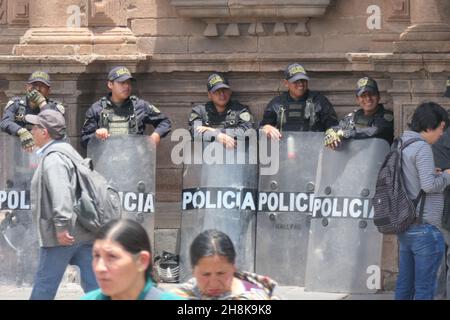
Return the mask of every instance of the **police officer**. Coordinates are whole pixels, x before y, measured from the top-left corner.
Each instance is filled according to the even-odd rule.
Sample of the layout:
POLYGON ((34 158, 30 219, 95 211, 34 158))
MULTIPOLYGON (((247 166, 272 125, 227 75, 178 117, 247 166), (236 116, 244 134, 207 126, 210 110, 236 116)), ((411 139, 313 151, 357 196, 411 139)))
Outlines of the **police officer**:
POLYGON ((111 92, 106 96, 97 101, 87 110, 85 120, 81 134, 81 141, 82 145, 87 146, 88 141, 95 135, 97 139, 105 140, 112 135, 135 134, 143 134, 145 130, 146 124, 152 124, 156 130, 149 137, 154 141, 156 146, 160 143, 160 138, 166 136, 171 128, 171 122, 160 110, 150 103, 131 94, 132 86, 132 80, 135 81, 130 72, 126 67, 118 66, 111 69, 108 75, 108 79, 107 86, 111 92))
POLYGON ((336 113, 332 105, 327 98, 318 92, 309 90, 308 85, 309 78, 304 68, 299 63, 292 63, 285 69, 283 82, 288 91, 277 96, 270 101, 265 110, 260 126, 268 136, 274 139, 280 139, 282 131, 325 131, 326 129, 338 124, 336 113))
POLYGON ((362 77, 357 83, 356 100, 361 108, 351 113, 341 120, 338 126, 328 129, 325 136, 325 145, 333 149, 337 148, 343 139, 354 138, 354 139, 379 138, 386 140, 390 144, 392 144, 394 131, 393 126, 393 112, 389 110, 385 109, 383 105, 379 103, 380 99, 377 82, 373 79, 368 77, 362 77))
POLYGON ((57 110, 63 114, 64 114, 65 110, 62 104, 48 98, 50 91, 50 77, 48 73, 39 70, 32 73, 30 76, 26 85, 26 96, 18 97, 14 97, 10 100, 8 102, 4 110, 4 114, 0 126, 1 130, 11 135, 17 135, 20 139, 23 149, 30 152, 34 145, 34 141, 30 131, 31 126, 26 124, 25 115, 30 114, 36 115, 41 111, 48 109, 57 110))
POLYGON ((199 134, 203 134, 203 139, 207 141, 212 141, 216 139, 228 148, 234 148, 236 144, 234 138, 226 133, 226 129, 235 129, 235 135, 243 134, 247 130, 253 128, 253 118, 248 107, 235 100, 231 100, 231 96, 232 92, 228 81, 222 74, 214 73, 208 77, 207 86, 209 102, 205 104, 201 104, 194 106, 190 114, 189 123, 191 134, 196 137, 199 134))

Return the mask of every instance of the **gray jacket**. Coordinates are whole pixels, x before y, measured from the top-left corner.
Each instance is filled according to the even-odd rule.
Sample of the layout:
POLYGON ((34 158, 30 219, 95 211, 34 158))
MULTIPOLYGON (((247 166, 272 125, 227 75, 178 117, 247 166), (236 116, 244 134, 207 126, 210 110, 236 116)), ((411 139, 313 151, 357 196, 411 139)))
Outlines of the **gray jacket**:
MULTIPOLYGON (((435 167, 431 145, 426 142, 419 133, 412 131, 405 131, 402 136, 402 140, 406 141, 413 138, 421 138, 423 141, 414 142, 407 147, 403 151, 402 171, 406 189, 410 199, 415 199, 418 195, 421 188, 426 193, 426 197, 423 216, 423 221, 436 226, 440 229, 443 209, 443 192, 446 186, 450 184, 450 174, 444 172, 440 174, 435 174, 435 167)), ((418 216, 420 204, 418 204, 416 213, 418 216)))
POLYGON ((74 164, 65 156, 56 152, 49 154, 51 151, 64 150, 82 159, 78 153, 70 144, 60 141, 55 141, 47 146, 43 152, 37 168, 34 174, 31 184, 31 206, 34 220, 38 227, 38 234, 39 242, 41 247, 51 247, 60 245, 57 240, 56 232, 67 230, 75 239, 75 243, 85 242, 93 242, 94 238, 94 234, 81 226, 77 221, 77 217, 73 210, 76 199, 75 195, 77 183, 77 179, 74 164))

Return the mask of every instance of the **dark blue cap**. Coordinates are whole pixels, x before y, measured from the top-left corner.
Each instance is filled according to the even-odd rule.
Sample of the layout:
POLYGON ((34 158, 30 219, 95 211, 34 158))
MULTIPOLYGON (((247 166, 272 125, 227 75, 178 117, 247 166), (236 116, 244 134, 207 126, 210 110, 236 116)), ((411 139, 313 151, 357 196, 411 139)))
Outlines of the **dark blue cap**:
POLYGON ((360 79, 359 79, 357 83, 357 89, 356 94, 359 98, 363 93, 368 92, 373 93, 379 95, 379 92, 377 82, 373 79, 369 77, 364 77, 360 79))
POLYGON ((218 73, 213 73, 208 77, 207 86, 208 92, 212 93, 222 88, 230 88, 229 84, 226 78, 222 75, 218 73))
POLYGON ((288 66, 284 72, 284 79, 285 79, 292 83, 297 81, 301 79, 307 80, 311 79, 307 76, 307 73, 304 67, 297 63, 293 63, 288 66))
POLYGON ((113 68, 112 68, 108 75, 108 80, 110 81, 114 81, 123 82, 129 79, 134 80, 136 79, 134 78, 133 78, 130 72, 127 67, 122 66, 118 66, 113 68))

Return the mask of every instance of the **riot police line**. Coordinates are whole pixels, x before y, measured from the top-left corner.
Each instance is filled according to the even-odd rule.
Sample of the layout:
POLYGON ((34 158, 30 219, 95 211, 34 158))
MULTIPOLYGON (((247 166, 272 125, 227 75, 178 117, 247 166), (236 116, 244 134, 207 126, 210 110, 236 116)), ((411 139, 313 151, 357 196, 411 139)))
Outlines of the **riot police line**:
POLYGON ((282 285, 304 286, 306 290, 330 292, 374 292, 380 288, 380 274, 382 238, 371 221, 373 215, 372 200, 375 190, 377 173, 389 149, 389 144, 382 139, 351 140, 336 151, 323 147, 323 133, 311 132, 283 132, 284 137, 279 142, 268 140, 262 132, 257 141, 265 148, 250 150, 250 146, 228 150, 217 143, 205 142, 198 143, 195 151, 195 141, 185 138, 191 143, 183 169, 182 213, 181 232, 181 280, 191 272, 186 251, 192 237, 205 229, 216 228, 228 233, 237 247, 237 264, 240 268, 269 276, 282 285), (243 152, 257 152, 259 161, 257 166, 253 163, 227 163, 225 159, 250 158, 248 154, 231 156, 226 154, 243 152), (208 148, 220 148, 220 156, 203 162, 198 159, 204 159, 211 155, 208 148), (265 164, 271 167, 270 172, 261 170, 265 164), (276 159, 271 152, 276 152, 276 159), (203 155, 195 154, 204 151, 203 155))
MULTIPOLYGON (((284 138, 279 141, 268 140, 264 135, 248 134, 235 149, 227 149, 215 142, 192 141, 190 134, 177 136, 183 142, 172 150, 172 156, 178 152, 179 158, 172 158, 175 164, 181 156, 183 167, 183 189, 181 197, 182 216, 180 250, 181 280, 191 274, 187 257, 189 244, 196 235, 205 229, 216 228, 228 234, 235 244, 237 253, 237 265, 242 269, 268 275, 283 285, 305 286, 307 290, 335 292, 373 292, 377 287, 367 287, 368 267, 381 265, 381 250, 382 238, 370 220, 373 214, 371 204, 378 169, 389 147, 385 140, 375 139, 350 141, 337 151, 323 147, 323 133, 309 132, 283 132, 284 138)), ((153 239, 154 223, 156 153, 154 147, 145 136, 113 136, 102 142, 92 139, 88 145, 88 156, 92 158, 96 169, 118 186, 126 216, 135 219, 143 224, 153 239), (139 166, 131 165, 139 158, 139 166)), ((23 203, 30 214, 26 196, 29 189, 18 190, 19 183, 11 184, 11 179, 2 176, 0 187, 1 210, 17 210, 16 203, 23 203)), ((2 175, 8 175, 6 168, 10 168, 12 176, 22 178, 18 168, 10 165, 2 168, 2 175)), ((15 226, 7 226, 12 239, 15 226)))

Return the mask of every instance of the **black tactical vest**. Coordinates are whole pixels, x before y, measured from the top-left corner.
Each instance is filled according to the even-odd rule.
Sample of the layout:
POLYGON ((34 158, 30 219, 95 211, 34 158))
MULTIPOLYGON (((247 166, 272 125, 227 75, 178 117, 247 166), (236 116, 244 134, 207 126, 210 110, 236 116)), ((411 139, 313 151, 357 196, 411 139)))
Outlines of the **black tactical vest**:
POLYGON ((282 100, 283 105, 279 109, 277 117, 278 121, 277 125, 280 129, 280 131, 310 131, 312 126, 316 121, 316 117, 313 100, 311 96, 304 103, 298 102, 290 102, 285 99, 282 100))
POLYGON ((123 106, 119 107, 107 103, 107 98, 103 97, 101 100, 102 107, 101 118, 101 127, 106 128, 110 135, 116 135, 137 134, 138 128, 135 106, 136 101, 136 97, 130 97, 131 103, 125 102, 123 106))
MULTIPOLYGON (((202 111, 202 115, 205 125, 213 128, 217 128, 221 129, 226 128, 233 128, 237 126, 238 122, 238 112, 235 110, 227 109, 225 113, 219 114, 218 112, 208 111, 209 108, 205 106, 202 111)), ((213 105, 212 108, 216 108, 213 105)))

